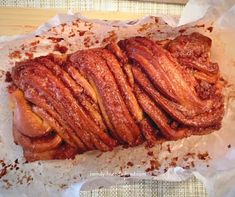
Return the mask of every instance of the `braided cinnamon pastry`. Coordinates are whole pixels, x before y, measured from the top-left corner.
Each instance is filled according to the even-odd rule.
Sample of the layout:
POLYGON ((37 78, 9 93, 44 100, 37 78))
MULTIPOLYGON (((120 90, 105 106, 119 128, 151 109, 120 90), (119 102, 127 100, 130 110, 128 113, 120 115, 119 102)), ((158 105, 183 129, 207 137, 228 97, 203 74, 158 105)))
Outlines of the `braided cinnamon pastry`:
POLYGON ((219 68, 217 64, 210 61, 211 40, 200 34, 194 33, 187 36, 180 36, 175 39, 162 42, 155 42, 143 37, 135 37, 120 41, 116 43, 111 43, 104 48, 81 50, 66 56, 50 55, 29 60, 15 64, 11 74, 13 79, 12 84, 7 88, 13 104, 13 134, 15 143, 23 147, 25 157, 28 161, 72 158, 77 154, 96 149, 103 151, 109 151, 119 145, 135 146, 147 141, 148 145, 152 146, 157 142, 165 140, 176 140, 193 135, 205 134, 220 128, 224 110, 224 104, 220 80, 219 68))

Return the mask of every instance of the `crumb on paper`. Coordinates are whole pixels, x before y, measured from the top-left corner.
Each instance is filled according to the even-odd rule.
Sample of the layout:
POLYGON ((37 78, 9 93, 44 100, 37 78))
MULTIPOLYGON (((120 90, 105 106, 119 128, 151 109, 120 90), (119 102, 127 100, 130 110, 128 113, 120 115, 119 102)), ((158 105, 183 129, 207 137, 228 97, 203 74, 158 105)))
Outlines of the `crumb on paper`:
POLYGON ((125 178, 132 176, 129 174, 123 174, 125 175, 120 175, 120 177, 127 177, 125 178))
POLYGON ((89 36, 85 38, 84 41, 84 46, 88 48, 94 44, 91 42, 91 38, 89 36))
POLYGON ((68 37, 70 38, 75 36, 75 33, 71 33, 73 34, 69 34, 68 37))
POLYGON ((4 168, 0 170, 0 179, 7 174, 7 167, 4 167, 4 168))
POLYGON ((109 34, 103 39, 102 43, 107 43, 116 42, 118 38, 116 32, 113 30, 107 33, 109 34))
POLYGON ((146 161, 144 160, 141 161, 142 164, 146 164, 146 161))
POLYGON ((12 187, 13 186, 11 182, 9 180, 5 179, 4 179, 1 181, 5 184, 2 186, 6 189, 8 189, 12 187))
POLYGON ((191 161, 191 165, 194 169, 195 166, 194 161, 191 161))
POLYGON ((153 151, 149 151, 147 152, 148 156, 154 156, 154 155, 153 151))
POLYGON ((156 160, 150 160, 150 167, 148 167, 145 171, 145 172, 149 172, 155 170, 159 170, 160 166, 161 166, 159 162, 156 160))
POLYGON ((137 31, 140 33, 144 32, 145 31, 146 31, 152 27, 153 23, 146 23, 142 25, 141 26, 137 31))
POLYGON ((172 152, 171 149, 170 144, 167 144, 167 150, 170 154, 172 152))
POLYGON ((77 28, 79 27, 79 21, 77 20, 73 21, 72 20, 72 25, 77 28))
POLYGON ((231 148, 231 144, 230 144, 226 147, 231 148))
POLYGON ((67 52, 68 50, 68 48, 67 47, 62 45, 56 44, 54 47, 54 51, 57 51, 63 54, 67 52))
POLYGON ((16 50, 12 52, 8 55, 10 59, 19 59, 23 56, 21 56, 21 52, 18 50, 16 50))
POLYGON ((159 18, 155 17, 154 16, 155 23, 159 23, 159 18))
POLYGON ((10 164, 4 161, 5 160, 0 160, 0 162, 2 169, 0 169, 0 179, 5 176, 5 175, 11 171, 16 170, 16 171, 19 170, 19 165, 18 167, 19 162, 17 158, 13 163, 10 163, 10 164))
POLYGON ((31 46, 37 46, 40 42, 40 40, 36 40, 36 41, 30 43, 31 46))
POLYGON ((178 157, 173 157, 171 160, 171 162, 169 164, 170 167, 176 167, 177 165, 178 157))
POLYGON ((168 167, 164 168, 164 173, 166 173, 168 169, 168 167))
POLYGON ((84 35, 87 31, 78 30, 79 34, 79 36, 84 36, 84 35))
POLYGON ((101 153, 100 153, 95 157, 97 158, 101 157, 103 153, 102 151, 101 153))
POLYGON ((188 153, 184 156, 191 158, 195 158, 196 154, 197 153, 189 153, 191 152, 188 153))
POLYGON ((93 23, 89 22, 86 22, 85 20, 84 25, 86 27, 88 27, 88 30, 91 30, 93 26, 93 23))
POLYGON ((190 165, 186 165, 186 166, 181 167, 184 169, 190 169, 190 165))
POLYGON ((208 153, 209 152, 204 152, 206 153, 198 153, 197 158, 198 156, 198 159, 202 160, 206 160, 211 159, 208 153))
POLYGON ((25 56, 29 57, 27 58, 29 59, 33 59, 34 57, 33 53, 29 52, 25 52, 25 56))
POLYGON ((204 28, 205 26, 205 24, 198 24, 192 27, 200 28, 204 28))
POLYGON ((134 166, 133 162, 129 162, 131 161, 127 162, 127 166, 131 167, 134 166))
POLYGON ((4 76, 5 72, 4 70, 0 70, 0 79, 4 76))
POLYGON ((211 33, 213 31, 213 27, 211 26, 212 27, 208 27, 207 30, 211 33))
POLYGON ((58 186, 62 189, 67 189, 68 188, 68 184, 63 184, 65 183, 61 184, 58 186))
POLYGON ((120 172, 122 173, 125 167, 126 166, 120 166, 119 169, 120 172))
POLYGON ((60 37, 59 38, 57 37, 48 37, 47 39, 51 40, 53 43, 57 43, 62 41, 63 40, 65 39, 60 37))

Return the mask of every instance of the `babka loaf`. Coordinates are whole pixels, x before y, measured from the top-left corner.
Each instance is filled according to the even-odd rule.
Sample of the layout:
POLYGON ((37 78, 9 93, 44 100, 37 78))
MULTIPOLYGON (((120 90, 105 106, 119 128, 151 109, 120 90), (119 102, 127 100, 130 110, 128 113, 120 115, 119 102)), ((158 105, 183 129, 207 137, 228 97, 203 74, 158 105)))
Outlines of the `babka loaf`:
POLYGON ((11 72, 12 82, 8 88, 13 108, 13 134, 15 143, 22 146, 27 161, 73 158, 77 154, 92 150, 109 151, 119 145, 136 146, 146 141, 148 146, 152 146, 157 142, 168 140, 176 140, 193 135, 206 134, 220 128, 224 112, 224 99, 222 93, 222 83, 218 64, 211 62, 210 57, 211 39, 198 33, 193 33, 189 35, 182 35, 172 40, 154 41, 144 37, 134 37, 109 44, 103 48, 80 50, 72 54, 64 55, 49 55, 16 63, 11 72))

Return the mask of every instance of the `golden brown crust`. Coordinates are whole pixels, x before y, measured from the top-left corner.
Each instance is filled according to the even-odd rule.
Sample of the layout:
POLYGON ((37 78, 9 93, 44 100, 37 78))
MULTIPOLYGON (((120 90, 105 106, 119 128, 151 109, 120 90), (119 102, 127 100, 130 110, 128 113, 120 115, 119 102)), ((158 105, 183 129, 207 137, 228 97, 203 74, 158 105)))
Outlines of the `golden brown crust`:
POLYGON ((34 152, 44 152, 48 150, 51 150, 59 146, 62 142, 62 138, 59 136, 55 134, 49 134, 46 136, 36 138, 32 138, 25 136, 20 132, 14 124, 13 127, 13 135, 15 143, 20 145, 26 150, 34 152))
POLYGON ((38 116, 33 112, 32 113, 31 107, 27 101, 24 97, 23 92, 18 89, 17 89, 10 93, 11 102, 13 110, 13 119, 14 123, 18 129, 22 131, 23 134, 29 137, 39 137, 47 134, 52 129, 49 124, 38 116))
POLYGON ((130 146, 138 145, 146 141, 148 146, 152 146, 165 140, 176 140, 193 135, 202 135, 220 129, 224 111, 222 88, 218 64, 210 62, 210 55, 211 39, 196 33, 186 36, 180 36, 175 39, 156 42, 143 37, 135 37, 109 44, 104 48, 100 48, 78 51, 69 55, 50 55, 23 62, 17 63, 12 71, 12 83, 9 87, 9 94, 13 102, 13 110, 14 138, 15 142, 23 147, 25 157, 28 161, 73 158, 77 154, 96 149, 103 151, 111 151, 115 146, 123 144, 130 146))

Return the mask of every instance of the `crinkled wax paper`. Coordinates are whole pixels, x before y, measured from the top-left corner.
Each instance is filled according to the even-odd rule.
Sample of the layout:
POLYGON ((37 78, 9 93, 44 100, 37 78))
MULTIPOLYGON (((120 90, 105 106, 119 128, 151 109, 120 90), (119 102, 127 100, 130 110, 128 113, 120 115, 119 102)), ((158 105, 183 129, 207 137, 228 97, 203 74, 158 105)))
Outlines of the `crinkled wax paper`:
POLYGON ((80 189, 87 189, 121 183, 135 179, 152 179, 172 181, 181 181, 195 175, 205 184, 210 196, 235 196, 235 103, 234 99, 235 93, 235 55, 235 8, 234 1, 200 1, 192 0, 187 4, 179 21, 168 16, 149 16, 133 21, 112 21, 90 20, 85 18, 78 14, 68 14, 58 15, 40 27, 32 34, 9 37, 0 37, 0 76, 0 102, 0 146, 1 174, 7 173, 0 180, 0 196, 30 196, 34 195, 41 196, 77 196, 80 189), (47 54, 51 52, 57 53, 65 52, 68 47, 67 54, 77 50, 92 47, 104 46, 107 42, 114 41, 136 35, 147 36, 156 40, 160 40, 168 38, 173 38, 181 33, 188 34, 195 31, 200 32, 212 38, 213 42, 211 57, 213 61, 219 62, 222 75, 228 83, 224 91, 226 103, 226 110, 221 129, 208 135, 202 136, 194 136, 174 142, 167 142, 149 149, 142 145, 137 147, 125 149, 120 147, 111 152, 102 153, 94 151, 79 155, 74 160, 58 161, 45 161, 26 163, 22 155, 22 148, 13 144, 11 113, 6 88, 4 73, 10 70, 16 61, 47 54))

